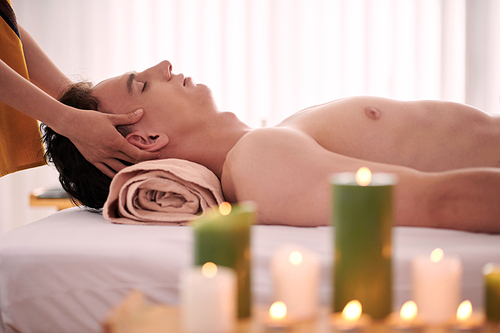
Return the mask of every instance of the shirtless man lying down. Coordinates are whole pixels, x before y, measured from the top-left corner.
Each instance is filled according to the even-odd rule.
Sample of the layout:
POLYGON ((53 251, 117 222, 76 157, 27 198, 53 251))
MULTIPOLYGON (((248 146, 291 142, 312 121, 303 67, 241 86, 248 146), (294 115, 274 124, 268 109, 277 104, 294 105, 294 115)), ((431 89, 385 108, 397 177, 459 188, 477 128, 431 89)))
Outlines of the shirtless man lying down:
MULTIPOLYGON (((232 202, 251 200, 257 203, 260 223, 300 226, 328 225, 330 213, 330 177, 333 173, 356 170, 364 165, 375 172, 390 172, 398 174, 399 182, 395 190, 394 210, 396 225, 431 227, 498 233, 500 228, 500 119, 463 104, 438 101, 419 101, 405 102, 373 97, 357 97, 342 99, 303 110, 271 128, 251 129, 232 113, 219 111, 207 86, 199 84, 181 74, 173 74, 171 62, 165 61, 140 73, 133 72, 103 81, 94 87, 78 84, 60 100, 76 107, 117 114, 143 109, 145 114, 136 124, 118 129, 129 142, 146 151, 158 153, 159 158, 180 158, 204 165, 219 177, 226 200, 232 202)), ((61 173, 61 180, 66 190, 83 204, 95 208, 101 208, 107 196, 110 179, 84 160, 65 138, 49 130, 45 138, 48 148, 47 153, 61 173)))

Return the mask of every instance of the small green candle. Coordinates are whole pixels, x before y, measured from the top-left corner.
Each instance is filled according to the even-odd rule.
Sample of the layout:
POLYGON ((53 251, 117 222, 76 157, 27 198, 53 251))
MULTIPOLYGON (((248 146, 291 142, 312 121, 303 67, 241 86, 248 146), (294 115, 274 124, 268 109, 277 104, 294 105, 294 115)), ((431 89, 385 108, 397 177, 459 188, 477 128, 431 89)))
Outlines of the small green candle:
POLYGON ((195 264, 200 266, 207 262, 212 262, 218 265, 229 267, 234 269, 237 275, 238 315, 239 319, 251 316, 251 270, 250 237, 251 225, 256 222, 256 212, 255 205, 249 202, 244 202, 232 207, 226 203, 222 204, 219 210, 214 210, 194 221, 194 235, 195 241, 194 256, 195 264))
POLYGON ((500 263, 496 264, 490 263, 492 264, 487 264, 484 268, 485 297, 485 301, 486 315, 487 320, 493 322, 500 322, 500 263))
POLYGON ((356 174, 352 173, 337 174, 332 178, 333 202, 332 223, 334 227, 334 237, 335 241, 334 252, 333 291, 332 304, 333 312, 340 312, 349 301, 358 300, 362 304, 363 312, 377 319, 382 319, 391 313, 392 309, 392 229, 393 225, 392 204, 392 198, 393 188, 397 181, 396 175, 383 173, 373 174, 366 168, 361 168, 356 174))

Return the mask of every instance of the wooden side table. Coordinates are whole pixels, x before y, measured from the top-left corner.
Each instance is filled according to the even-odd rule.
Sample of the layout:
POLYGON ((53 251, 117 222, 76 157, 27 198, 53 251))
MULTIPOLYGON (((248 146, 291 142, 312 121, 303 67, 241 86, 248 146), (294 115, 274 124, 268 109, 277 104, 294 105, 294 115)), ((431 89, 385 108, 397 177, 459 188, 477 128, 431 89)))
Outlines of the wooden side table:
POLYGON ((68 208, 76 206, 70 199, 65 191, 60 187, 52 187, 50 188, 38 188, 31 192, 30 197, 30 206, 55 206, 58 210, 62 210, 68 208))

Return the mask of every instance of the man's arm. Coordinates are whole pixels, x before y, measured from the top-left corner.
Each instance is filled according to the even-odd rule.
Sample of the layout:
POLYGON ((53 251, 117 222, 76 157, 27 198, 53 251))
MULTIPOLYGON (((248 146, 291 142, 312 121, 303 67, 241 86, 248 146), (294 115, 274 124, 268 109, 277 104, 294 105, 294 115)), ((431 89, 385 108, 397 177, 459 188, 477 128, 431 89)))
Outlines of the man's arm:
POLYGON ((481 232, 500 233, 500 204, 500 169, 463 169, 454 171, 434 173, 421 172, 410 168, 361 160, 333 153, 320 146, 310 137, 294 130, 275 128, 255 131, 243 137, 226 159, 222 180, 224 194, 232 201, 252 200, 258 204, 259 223, 303 226, 330 225, 331 207, 331 187, 329 181, 333 173, 349 171, 354 173, 362 166, 368 167, 374 172, 390 172, 398 175, 399 181, 394 192, 394 216, 396 225, 444 228, 481 232))
POLYGON ((395 207, 395 217, 398 225, 430 227, 463 230, 477 232, 500 233, 500 169, 492 168, 471 168, 435 173, 420 173, 420 175, 409 180, 418 179, 413 186, 406 184, 407 180, 403 179, 396 188, 395 207))

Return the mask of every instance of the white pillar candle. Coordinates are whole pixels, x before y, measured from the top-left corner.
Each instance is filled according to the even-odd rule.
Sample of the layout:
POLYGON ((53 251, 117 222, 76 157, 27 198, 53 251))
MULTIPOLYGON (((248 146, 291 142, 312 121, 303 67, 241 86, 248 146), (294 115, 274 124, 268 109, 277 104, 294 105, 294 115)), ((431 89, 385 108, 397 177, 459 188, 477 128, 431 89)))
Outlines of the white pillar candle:
POLYGON ((460 300, 462 277, 462 265, 459 257, 445 256, 441 249, 436 249, 432 252, 430 257, 417 257, 412 260, 413 296, 418 307, 420 316, 423 321, 430 324, 441 324, 454 317, 460 300))
POLYGON ((274 296, 275 300, 285 302, 287 309, 287 317, 291 320, 304 320, 312 318, 317 315, 318 310, 319 296, 318 292, 320 273, 320 264, 319 260, 315 254, 303 248, 295 246, 286 246, 281 248, 274 254, 271 264, 271 269, 273 278, 274 296))
POLYGON ((212 263, 207 263, 201 267, 193 267, 182 273, 180 277, 181 309, 182 316, 181 320, 184 330, 190 333, 213 333, 233 332, 236 321, 236 277, 235 273, 232 269, 225 267, 218 267, 212 263))

